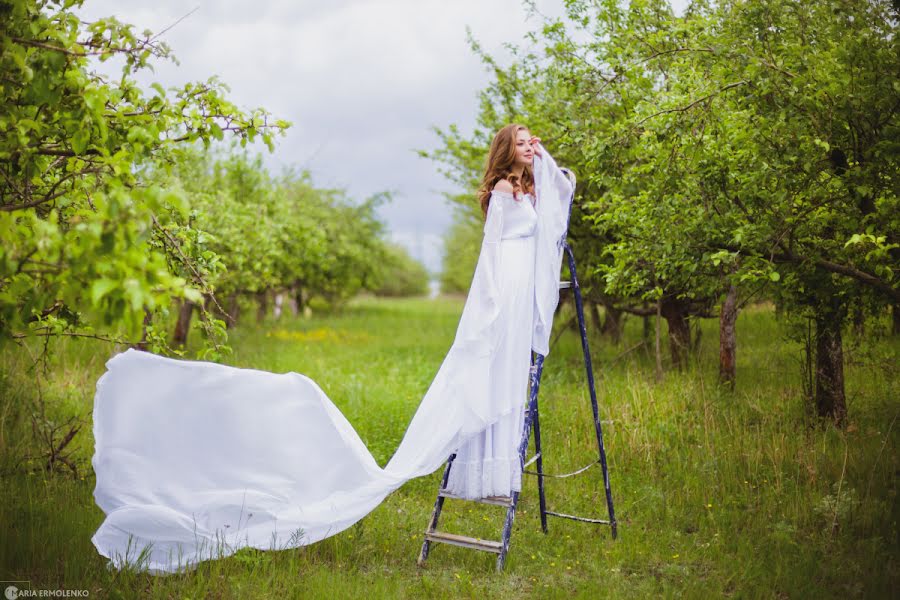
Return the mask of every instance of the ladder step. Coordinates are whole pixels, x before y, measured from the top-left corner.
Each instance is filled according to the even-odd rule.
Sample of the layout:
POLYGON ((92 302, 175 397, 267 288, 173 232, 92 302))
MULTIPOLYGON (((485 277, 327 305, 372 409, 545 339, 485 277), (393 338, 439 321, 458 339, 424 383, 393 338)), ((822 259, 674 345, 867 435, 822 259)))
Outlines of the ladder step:
POLYGON ((548 511, 544 511, 546 515, 564 518, 578 521, 585 522, 601 524, 611 524, 609 520, 596 519, 583 517, 548 511))
POLYGON ((493 496, 476 499, 471 499, 463 498, 444 489, 440 489, 438 495, 445 498, 465 500, 485 504, 510 507, 512 503, 512 498, 508 496, 493 496))
POLYGON ((572 287, 571 286, 571 281, 560 281, 559 284, 559 289, 563 289, 572 287))
POLYGON ((500 554, 503 546, 502 542, 464 536, 438 531, 425 532, 425 539, 434 542, 439 542, 479 550, 500 554))
POLYGON ((549 478, 566 478, 577 475, 583 472, 597 464, 600 464, 599 460, 592 462, 585 466, 571 473, 559 474, 539 473, 531 471, 523 471, 524 474, 534 475, 538 475, 549 478))
POLYGON ((524 464, 524 468, 529 466, 537 460, 541 455, 540 451, 539 453, 537 453, 524 464))

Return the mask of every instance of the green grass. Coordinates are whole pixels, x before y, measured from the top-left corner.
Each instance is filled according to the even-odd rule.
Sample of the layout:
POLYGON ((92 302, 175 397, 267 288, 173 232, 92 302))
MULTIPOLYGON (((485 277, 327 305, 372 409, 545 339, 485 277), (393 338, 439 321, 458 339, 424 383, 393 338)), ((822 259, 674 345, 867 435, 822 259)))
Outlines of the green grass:
MULTIPOLYGON (((89 539, 105 515, 93 504, 92 439, 89 425, 93 387, 113 350, 96 342, 70 339, 59 344, 40 389, 27 352, 15 347, 0 348, 0 446, 5 474, 0 485, 0 580, 28 580, 34 588, 89 589, 94 597, 131 598, 433 597, 512 598, 754 597, 815 598, 891 597, 899 582, 897 560, 898 382, 892 371, 898 340, 876 335, 846 339, 846 372, 850 422, 845 431, 811 426, 803 408, 798 343, 788 341, 770 309, 760 307, 743 311, 738 322, 738 387, 733 395, 716 388, 717 323, 703 322, 703 342, 692 367, 655 383, 652 357, 642 350, 620 355, 640 339, 640 322, 628 321, 622 346, 591 338, 620 537, 611 541, 607 527, 551 518, 549 534, 541 534, 535 481, 526 477, 505 572, 494 572, 494 555, 435 544, 424 570, 415 561, 433 504, 440 472, 408 482, 354 527, 316 544, 286 551, 243 550, 230 558, 204 563, 191 574, 163 577, 107 570, 89 539), (12 470, 17 456, 36 451, 26 407, 39 388, 54 419, 83 414, 88 424, 72 443, 82 466, 80 478, 12 470)), ((380 300, 361 297, 342 314, 243 326, 233 333, 231 365, 304 373, 316 380, 356 428, 380 464, 386 464, 451 343, 462 305, 461 300, 380 300)), ((578 336, 567 331, 549 354, 542 383, 541 413, 547 472, 567 472, 590 462, 596 451, 578 336)), ((600 469, 591 469, 581 476, 547 483, 550 510, 605 517, 600 469)), ((447 500, 441 529, 499 539, 503 509, 447 500)))

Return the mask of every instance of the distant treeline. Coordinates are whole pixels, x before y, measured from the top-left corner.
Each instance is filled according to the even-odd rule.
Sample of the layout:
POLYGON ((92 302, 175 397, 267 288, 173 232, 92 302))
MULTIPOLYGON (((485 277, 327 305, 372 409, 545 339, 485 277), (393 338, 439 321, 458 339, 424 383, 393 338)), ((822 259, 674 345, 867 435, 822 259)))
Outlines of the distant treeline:
POLYGON ((163 238, 179 246, 169 267, 187 280, 201 266, 208 291, 199 299, 182 299, 173 342, 184 345, 194 311, 220 319, 228 328, 235 325, 246 306, 255 304, 256 320, 261 321, 272 312, 278 317, 285 308, 294 314, 307 310, 311 302, 337 309, 361 291, 388 296, 424 295, 428 289, 428 272, 403 247, 386 241, 384 224, 377 218, 376 209, 388 197, 381 193, 361 203, 354 203, 340 190, 314 188, 309 173, 286 172, 278 178, 270 176, 259 155, 252 159, 234 150, 217 158, 211 152, 182 149, 169 169, 147 177, 188 199, 189 212, 182 217, 173 211, 168 225, 162 230, 163 238))

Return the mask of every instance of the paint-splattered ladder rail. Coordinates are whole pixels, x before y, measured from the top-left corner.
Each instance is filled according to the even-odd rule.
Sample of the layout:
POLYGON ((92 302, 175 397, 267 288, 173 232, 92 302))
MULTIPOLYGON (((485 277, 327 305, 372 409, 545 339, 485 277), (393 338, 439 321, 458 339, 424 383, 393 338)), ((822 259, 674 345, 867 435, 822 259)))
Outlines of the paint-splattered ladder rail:
MULTIPOLYGON (((573 289, 586 373, 593 414, 594 426, 598 450, 598 459, 573 472, 559 475, 548 474, 543 471, 543 464, 538 407, 538 394, 545 356, 533 352, 530 373, 530 393, 528 405, 524 408, 525 416, 523 432, 518 451, 523 473, 537 476, 542 532, 548 533, 547 517, 552 516, 584 522, 610 525, 613 540, 617 535, 617 523, 614 510, 590 354, 587 337, 581 290, 577 278, 574 256, 564 234, 560 242, 567 257, 571 280, 559 282, 560 289, 573 289), (545 493, 544 478, 566 478, 580 474, 597 464, 601 466, 605 491, 608 519, 600 519, 577 516, 548 510, 545 493), (535 442, 535 455, 526 461, 526 456, 533 427, 535 442), (535 471, 526 470, 532 463, 537 467, 535 471)), ((437 530, 439 520, 445 499, 462 499, 446 490, 453 461, 457 455, 452 454, 447 461, 432 514, 418 560, 419 566, 423 566, 428 556, 432 542, 444 543, 497 554, 497 571, 502 570, 508 552, 513 522, 520 493, 514 490, 510 496, 495 496, 478 499, 473 502, 506 507, 506 516, 500 540, 488 540, 449 533, 437 530)), ((562 169, 571 181, 574 195, 575 177, 571 171, 562 169)))

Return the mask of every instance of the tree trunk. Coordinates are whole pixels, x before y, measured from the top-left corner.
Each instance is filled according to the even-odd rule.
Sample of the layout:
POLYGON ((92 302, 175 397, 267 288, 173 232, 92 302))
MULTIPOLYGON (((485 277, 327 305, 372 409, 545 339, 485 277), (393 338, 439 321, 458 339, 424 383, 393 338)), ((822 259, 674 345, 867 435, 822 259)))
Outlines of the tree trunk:
POLYGON ((228 313, 225 317, 226 327, 228 329, 235 327, 237 324, 239 316, 239 295, 236 292, 229 297, 227 309, 228 313))
POLYGON ((727 291, 720 313, 720 349, 719 382, 733 391, 735 387, 736 375, 736 322, 738 314, 737 301, 737 288, 732 284, 727 291))
POLYGON ((838 425, 842 425, 846 417, 846 409, 841 328, 841 319, 831 311, 827 311, 816 314, 816 389, 815 394, 816 406, 819 416, 830 418, 838 425))
POLYGON ((297 297, 299 292, 297 291, 299 288, 293 286, 286 294, 286 298, 288 306, 292 316, 295 317, 299 315, 300 309, 298 305, 298 301, 297 297))
MULTIPOLYGON (((647 315, 642 317, 643 326, 642 331, 642 340, 645 344, 649 345, 651 336, 651 332, 653 328, 651 324, 650 316, 647 315)), ((644 302, 644 307, 645 309, 649 308, 648 303, 644 302)))
POLYGON ((185 345, 190 327, 190 323, 195 305, 192 301, 183 300, 180 307, 173 337, 173 343, 177 345, 185 345))
POLYGON ((852 320, 853 326, 853 332, 856 337, 860 339, 865 335, 865 312, 860 303, 854 307, 852 320))
POLYGON ((283 307, 285 294, 280 292, 275 295, 273 306, 273 316, 276 320, 280 318, 283 312, 283 307))
POLYGON ((671 355, 673 366, 681 371, 686 365, 686 359, 690 346, 691 338, 687 307, 685 303, 676 299, 666 299, 661 302, 659 312, 667 320, 671 355))
POLYGON ((586 301, 592 325, 595 330, 602 333, 603 329, 602 327, 602 323, 599 312, 598 303, 589 301, 586 301))
POLYGON ((296 289, 296 292, 294 296, 296 309, 298 313, 304 312, 306 307, 306 300, 305 300, 303 288, 298 286, 296 289))
POLYGON ((892 313, 892 331, 893 335, 900 335, 900 305, 894 304, 891 309, 892 313))
POLYGON ((147 351, 147 330, 148 326, 152 323, 152 315, 151 310, 145 309, 144 319, 143 317, 142 335, 141 340, 136 344, 134 346, 135 349, 143 351, 147 351))
POLYGON ((702 338, 702 329, 701 324, 699 319, 694 321, 693 322, 693 332, 692 337, 690 343, 691 344, 690 349, 694 354, 699 355, 702 338))
POLYGON ((262 291, 257 293, 257 323, 262 323, 265 319, 268 312, 269 302, 269 296, 268 291, 262 291))
POLYGON ((621 343, 622 331, 622 311, 617 309, 610 303, 605 303, 604 308, 605 316, 601 332, 610 338, 616 344, 621 343))
POLYGON ((663 375, 661 351, 661 311, 662 301, 661 299, 657 301, 657 308, 655 322, 655 367, 656 381, 658 382, 662 380, 663 375))

